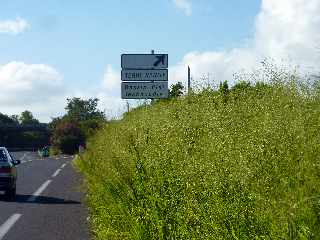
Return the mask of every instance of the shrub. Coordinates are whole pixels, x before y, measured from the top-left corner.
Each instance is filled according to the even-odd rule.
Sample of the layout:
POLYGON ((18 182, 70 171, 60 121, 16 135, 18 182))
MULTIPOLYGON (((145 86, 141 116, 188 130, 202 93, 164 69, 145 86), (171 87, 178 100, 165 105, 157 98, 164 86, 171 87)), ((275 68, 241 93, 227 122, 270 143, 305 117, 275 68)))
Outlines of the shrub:
POLYGON ((61 153, 59 149, 57 147, 51 146, 49 150, 49 155, 52 156, 59 155, 61 153))
POLYGON ((85 139, 84 135, 79 127, 74 123, 66 121, 61 121, 55 128, 51 141, 52 141, 52 145, 56 148, 60 149, 63 153, 68 154, 72 154, 77 152, 78 151, 78 147, 79 145, 84 143, 85 139))

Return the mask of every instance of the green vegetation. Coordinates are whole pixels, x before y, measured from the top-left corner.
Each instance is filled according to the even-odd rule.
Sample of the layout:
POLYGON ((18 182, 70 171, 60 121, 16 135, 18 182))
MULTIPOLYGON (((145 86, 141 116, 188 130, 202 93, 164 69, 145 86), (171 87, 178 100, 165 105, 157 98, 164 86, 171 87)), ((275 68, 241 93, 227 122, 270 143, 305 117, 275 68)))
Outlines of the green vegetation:
POLYGON ((86 139, 95 133, 105 121, 104 113, 97 109, 98 102, 99 100, 97 98, 85 100, 78 98, 73 98, 71 99, 67 99, 67 104, 66 108, 67 113, 62 117, 58 118, 54 118, 50 124, 50 126, 52 133, 51 139, 52 147, 50 152, 52 153, 63 152, 61 153, 72 154, 78 152, 79 145, 85 145, 86 139))
POLYGON ((125 115, 123 120, 109 123, 89 142, 87 152, 79 157, 75 163, 85 176, 88 193, 87 202, 90 212, 90 220, 95 239, 320 239, 320 94, 318 90, 298 84, 293 76, 281 81, 277 78, 272 78, 269 84, 241 82, 230 89, 226 83, 220 84, 220 90, 207 89, 197 94, 168 101, 158 101, 150 106, 135 109, 125 115))
POLYGON ((169 92, 169 97, 170 99, 175 98, 176 98, 183 95, 184 86, 182 86, 184 85, 180 82, 177 83, 172 85, 169 92))
POLYGON ((50 132, 47 124, 41 123, 36 119, 35 119, 30 111, 23 111, 20 116, 17 115, 9 116, 0 113, 0 146, 5 146, 11 149, 37 149, 49 144, 50 132))
POLYGON ((19 121, 21 125, 35 125, 39 124, 39 121, 36 119, 34 117, 32 113, 32 112, 25 110, 27 111, 22 112, 19 118, 19 121))
POLYGON ((5 146, 12 150, 39 150, 51 144, 50 151, 50 155, 54 155, 62 153, 71 154, 77 152, 80 144, 85 145, 86 139, 95 133, 105 122, 105 114, 97 109, 99 99, 95 98, 84 100, 80 98, 73 98, 71 99, 67 99, 66 113, 63 117, 53 118, 49 124, 39 122, 39 120, 35 119, 32 113, 28 110, 24 111, 19 115, 8 116, 4 114, 0 113, 0 146, 5 146))

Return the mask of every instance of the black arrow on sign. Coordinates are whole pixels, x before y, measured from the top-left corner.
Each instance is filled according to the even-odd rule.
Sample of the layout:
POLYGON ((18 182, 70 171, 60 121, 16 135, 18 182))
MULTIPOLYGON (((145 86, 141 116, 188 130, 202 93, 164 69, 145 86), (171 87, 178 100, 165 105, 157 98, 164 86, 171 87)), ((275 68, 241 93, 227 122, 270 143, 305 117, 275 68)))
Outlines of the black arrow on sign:
POLYGON ((165 63, 165 55, 159 55, 161 56, 156 56, 157 60, 154 64, 154 67, 156 67, 161 63, 163 66, 165 63))

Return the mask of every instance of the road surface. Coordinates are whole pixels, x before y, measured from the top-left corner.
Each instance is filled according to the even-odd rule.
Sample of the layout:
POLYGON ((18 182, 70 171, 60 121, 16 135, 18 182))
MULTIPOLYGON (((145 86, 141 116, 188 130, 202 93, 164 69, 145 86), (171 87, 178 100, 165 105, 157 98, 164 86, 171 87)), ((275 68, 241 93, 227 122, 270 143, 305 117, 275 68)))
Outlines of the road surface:
POLYGON ((18 172, 17 189, 17 196, 15 200, 10 201, 5 198, 2 191, 0 194, 0 240, 19 240, 23 239, 38 240, 84 240, 89 239, 89 233, 87 221, 87 212, 83 203, 84 195, 81 191, 81 178, 75 171, 71 165, 72 157, 68 156, 63 156, 41 159, 36 153, 30 152, 18 152, 13 154, 16 158, 22 160, 22 164, 17 167, 18 172))

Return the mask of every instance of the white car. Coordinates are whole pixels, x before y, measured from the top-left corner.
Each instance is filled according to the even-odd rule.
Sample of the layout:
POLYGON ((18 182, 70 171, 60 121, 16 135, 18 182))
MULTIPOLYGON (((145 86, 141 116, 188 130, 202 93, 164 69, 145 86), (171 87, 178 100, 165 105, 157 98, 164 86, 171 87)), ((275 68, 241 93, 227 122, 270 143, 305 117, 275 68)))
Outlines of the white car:
POLYGON ((4 191, 6 196, 10 198, 14 198, 16 195, 16 187, 17 171, 15 166, 21 163, 21 161, 20 160, 16 160, 13 158, 5 147, 0 147, 0 191, 4 191))

